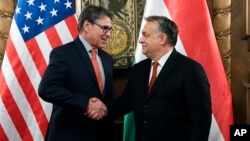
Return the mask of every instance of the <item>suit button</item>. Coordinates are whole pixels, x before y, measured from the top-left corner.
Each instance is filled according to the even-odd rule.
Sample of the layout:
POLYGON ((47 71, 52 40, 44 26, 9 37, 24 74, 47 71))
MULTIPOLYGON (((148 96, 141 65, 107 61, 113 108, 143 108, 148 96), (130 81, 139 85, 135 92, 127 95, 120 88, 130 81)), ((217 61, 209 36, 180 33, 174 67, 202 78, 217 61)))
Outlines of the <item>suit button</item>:
POLYGON ((144 121, 144 124, 148 123, 146 122, 148 121, 144 121))
POLYGON ((147 108, 149 106, 145 105, 144 108, 147 108))

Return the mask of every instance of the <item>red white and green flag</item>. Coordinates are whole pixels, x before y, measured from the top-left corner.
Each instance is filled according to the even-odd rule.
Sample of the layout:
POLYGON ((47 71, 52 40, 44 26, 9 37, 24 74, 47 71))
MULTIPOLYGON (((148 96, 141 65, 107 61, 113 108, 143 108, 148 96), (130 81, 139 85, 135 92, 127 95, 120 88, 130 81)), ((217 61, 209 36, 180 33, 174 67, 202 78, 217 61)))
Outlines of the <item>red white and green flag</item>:
MULTIPOLYGON (((177 25, 179 29, 179 35, 177 43, 175 47, 179 52, 197 61, 202 64, 208 77, 211 88, 212 110, 212 121, 209 138, 209 141, 229 141, 229 133, 230 125, 233 124, 233 120, 232 99, 230 90, 223 66, 217 43, 215 37, 207 5, 206 0, 193 0, 189 1, 183 0, 146 0, 143 17, 146 17, 150 15, 157 15, 166 16, 174 21, 177 25)), ((124 132, 123 141, 134 141, 134 122, 133 115, 134 114, 130 113, 124 117, 124 132)), ((138 42, 135 54, 135 63, 136 63, 146 58, 141 52, 142 50, 141 46, 138 42)), ((141 30, 145 22, 144 18, 141 23, 141 30)))

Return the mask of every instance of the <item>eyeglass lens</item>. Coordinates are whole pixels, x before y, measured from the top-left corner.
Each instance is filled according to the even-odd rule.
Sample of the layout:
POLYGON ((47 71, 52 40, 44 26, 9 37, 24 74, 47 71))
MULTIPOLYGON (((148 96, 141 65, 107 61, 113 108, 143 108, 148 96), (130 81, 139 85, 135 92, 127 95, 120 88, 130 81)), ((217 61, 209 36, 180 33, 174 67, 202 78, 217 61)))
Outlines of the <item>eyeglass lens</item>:
POLYGON ((103 31, 103 32, 107 33, 106 32, 113 30, 111 29, 113 28, 105 25, 103 26, 97 23, 93 23, 99 26, 103 31))

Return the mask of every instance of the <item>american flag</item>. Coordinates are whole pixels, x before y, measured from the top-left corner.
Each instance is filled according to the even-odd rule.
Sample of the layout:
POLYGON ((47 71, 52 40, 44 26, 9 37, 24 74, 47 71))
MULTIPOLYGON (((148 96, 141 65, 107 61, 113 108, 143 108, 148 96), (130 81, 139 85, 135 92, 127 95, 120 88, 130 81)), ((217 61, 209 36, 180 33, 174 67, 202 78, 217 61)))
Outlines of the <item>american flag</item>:
POLYGON ((47 65, 50 51, 55 47, 73 40, 78 35, 77 26, 77 21, 75 13, 74 2, 73 0, 18 0, 16 5, 15 12, 12 22, 6 47, 5 54, 0 73, 0 141, 39 141, 44 140, 48 123, 49 121, 51 110, 51 105, 41 100, 38 96, 37 89, 41 78, 47 65))

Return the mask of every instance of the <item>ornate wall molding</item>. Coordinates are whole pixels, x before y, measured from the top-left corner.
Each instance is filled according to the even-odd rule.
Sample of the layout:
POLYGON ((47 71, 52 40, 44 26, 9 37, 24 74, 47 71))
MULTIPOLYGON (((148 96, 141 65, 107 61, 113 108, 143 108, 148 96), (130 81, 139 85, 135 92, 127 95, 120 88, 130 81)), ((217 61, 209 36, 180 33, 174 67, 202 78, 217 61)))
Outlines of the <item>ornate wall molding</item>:
POLYGON ((244 83, 243 86, 243 97, 244 101, 242 102, 245 102, 241 105, 243 105, 242 109, 243 107, 245 115, 244 119, 246 124, 250 124, 250 84, 248 83, 244 83))
POLYGON ((250 36, 250 0, 243 0, 243 37, 245 38, 249 38, 250 36))
POLYGON ((214 0, 213 3, 213 22, 214 30, 218 45, 224 68, 229 84, 230 84, 231 80, 231 0, 214 0))
POLYGON ((0 0, 0 67, 1 69, 2 61, 4 56, 5 48, 8 36, 11 23, 14 11, 16 0, 0 0))
POLYGON ((243 95, 243 100, 244 100, 242 105, 244 106, 242 107, 244 111, 243 113, 245 113, 243 120, 244 119, 246 124, 250 124, 250 72, 248 72, 248 81, 247 83, 243 83, 243 93, 242 97, 243 95))
POLYGON ((250 0, 243 0, 243 39, 249 40, 248 41, 248 51, 250 51, 250 0))

